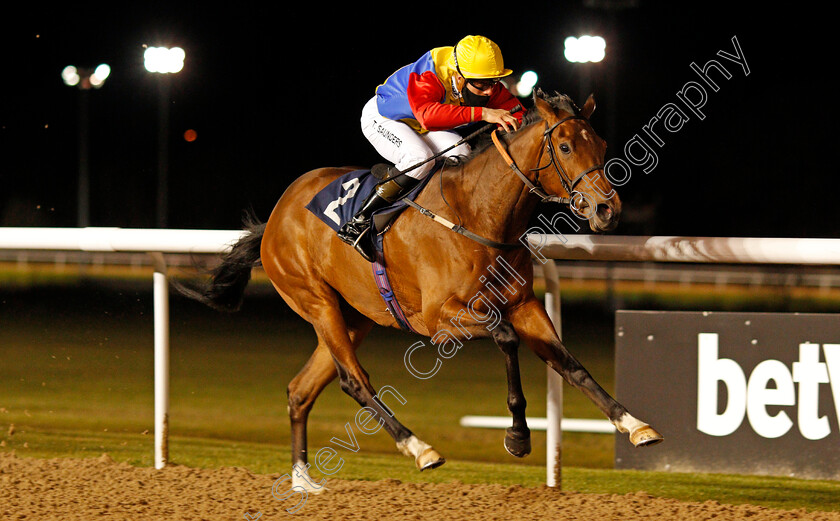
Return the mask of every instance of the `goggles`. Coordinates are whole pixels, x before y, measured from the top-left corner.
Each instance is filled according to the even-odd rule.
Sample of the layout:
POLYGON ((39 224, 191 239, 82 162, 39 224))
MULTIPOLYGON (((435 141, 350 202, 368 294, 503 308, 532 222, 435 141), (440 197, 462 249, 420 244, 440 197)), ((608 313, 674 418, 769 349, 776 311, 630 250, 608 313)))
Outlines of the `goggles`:
POLYGON ((499 78, 493 78, 489 79, 466 79, 466 82, 482 92, 498 84, 502 80, 499 78))

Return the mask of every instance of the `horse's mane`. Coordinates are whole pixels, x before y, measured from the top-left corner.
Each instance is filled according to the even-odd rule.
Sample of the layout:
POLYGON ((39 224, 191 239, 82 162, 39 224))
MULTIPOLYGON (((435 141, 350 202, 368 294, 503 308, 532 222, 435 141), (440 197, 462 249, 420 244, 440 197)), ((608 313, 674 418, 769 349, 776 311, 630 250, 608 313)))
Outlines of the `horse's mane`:
MULTIPOLYGON (((577 115, 580 111, 571 98, 567 95, 555 92, 553 96, 548 95, 538 88, 534 93, 534 98, 539 98, 549 103, 553 108, 566 111, 573 115, 577 115)), ((479 155, 492 144, 491 138, 489 133, 481 133, 471 144, 471 154, 464 160, 467 162, 479 155)), ((537 110, 528 110, 523 118, 522 125, 518 131, 509 134, 510 139, 515 139, 523 129, 543 120, 537 110)))

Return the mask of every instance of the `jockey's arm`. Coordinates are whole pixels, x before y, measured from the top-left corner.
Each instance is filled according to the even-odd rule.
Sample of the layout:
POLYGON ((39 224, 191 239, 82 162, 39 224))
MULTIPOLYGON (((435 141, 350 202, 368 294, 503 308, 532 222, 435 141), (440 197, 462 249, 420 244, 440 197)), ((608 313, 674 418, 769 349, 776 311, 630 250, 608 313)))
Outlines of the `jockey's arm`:
POLYGON ((412 74, 408 86, 408 100, 417 121, 427 130, 433 131, 440 130, 448 130, 469 123, 482 121, 482 107, 471 107, 454 105, 440 102, 446 97, 446 92, 439 78, 431 70, 421 74, 412 74))
POLYGON ((409 103, 417 121, 427 130, 448 130, 466 124, 481 121, 496 123, 508 130, 517 128, 521 122, 524 110, 511 115, 510 111, 521 103, 503 85, 497 84, 492 93, 487 107, 480 107, 460 106, 440 102, 446 96, 446 92, 439 78, 432 71, 421 74, 412 74, 408 87, 408 95, 409 103))

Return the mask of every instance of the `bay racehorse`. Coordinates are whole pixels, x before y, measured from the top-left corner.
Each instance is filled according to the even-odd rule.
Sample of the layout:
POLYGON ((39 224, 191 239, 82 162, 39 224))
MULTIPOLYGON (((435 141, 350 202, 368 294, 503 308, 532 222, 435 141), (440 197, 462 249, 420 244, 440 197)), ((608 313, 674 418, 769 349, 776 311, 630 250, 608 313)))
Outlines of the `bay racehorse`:
MULTIPOLYGON (((592 95, 579 110, 568 97, 537 92, 520 130, 495 139, 497 145, 476 149, 467 161, 437 171, 414 201, 428 213, 406 209, 382 237, 391 286, 411 329, 438 344, 457 345, 469 339, 492 338, 505 356, 511 425, 503 443, 510 454, 520 457, 530 453, 530 433, 525 420, 525 401, 519 376, 518 349, 521 338, 545 363, 593 401, 620 432, 627 433, 636 447, 661 442, 661 434, 634 417, 599 385, 561 342, 543 305, 533 294, 533 265, 528 247, 512 247, 523 235, 541 199, 565 201, 596 233, 614 228, 621 212, 620 199, 602 174, 606 145, 587 121, 595 106, 592 95), (431 213, 459 223, 476 235, 494 242, 494 247, 453 232, 428 217, 431 213), (491 291, 485 273, 495 270, 511 273, 520 283, 491 291)), ((444 464, 444 457, 400 423, 379 398, 355 352, 374 325, 397 327, 397 320, 387 310, 372 276, 371 264, 335 236, 335 232, 304 208, 316 193, 350 168, 318 168, 299 177, 283 193, 266 223, 247 222, 247 231, 225 256, 207 286, 187 293, 219 310, 238 310, 253 267, 260 262, 275 288, 289 306, 314 327, 318 342, 313 354, 288 386, 292 463, 307 469, 307 419, 314 402, 326 385, 338 376, 342 390, 376 416, 404 454, 413 458, 420 471, 444 464)), ((295 480, 295 485, 310 488, 305 480, 295 480)))

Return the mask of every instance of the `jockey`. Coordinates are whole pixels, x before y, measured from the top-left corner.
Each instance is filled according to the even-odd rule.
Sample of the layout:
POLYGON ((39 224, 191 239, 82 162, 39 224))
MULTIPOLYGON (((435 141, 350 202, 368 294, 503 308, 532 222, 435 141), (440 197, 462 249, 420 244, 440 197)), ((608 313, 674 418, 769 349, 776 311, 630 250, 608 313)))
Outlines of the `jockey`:
MULTIPOLYGON (((406 194, 432 171, 435 162, 420 164, 457 143, 463 138, 455 128, 482 121, 497 124, 507 131, 516 130, 521 122, 522 113, 509 113, 520 103, 499 80, 513 72, 505 68, 500 48, 486 37, 470 35, 462 39, 453 47, 439 47, 426 52, 419 60, 398 70, 376 89, 375 96, 364 106, 361 117, 362 132, 380 155, 395 165, 377 164, 373 168, 378 178, 387 180, 378 184, 356 215, 343 226, 337 235, 344 241, 352 245, 370 262, 373 258, 369 242, 360 240, 370 228, 372 214, 406 194)), ((469 155, 469 145, 463 143, 446 152, 445 157, 469 155)))

